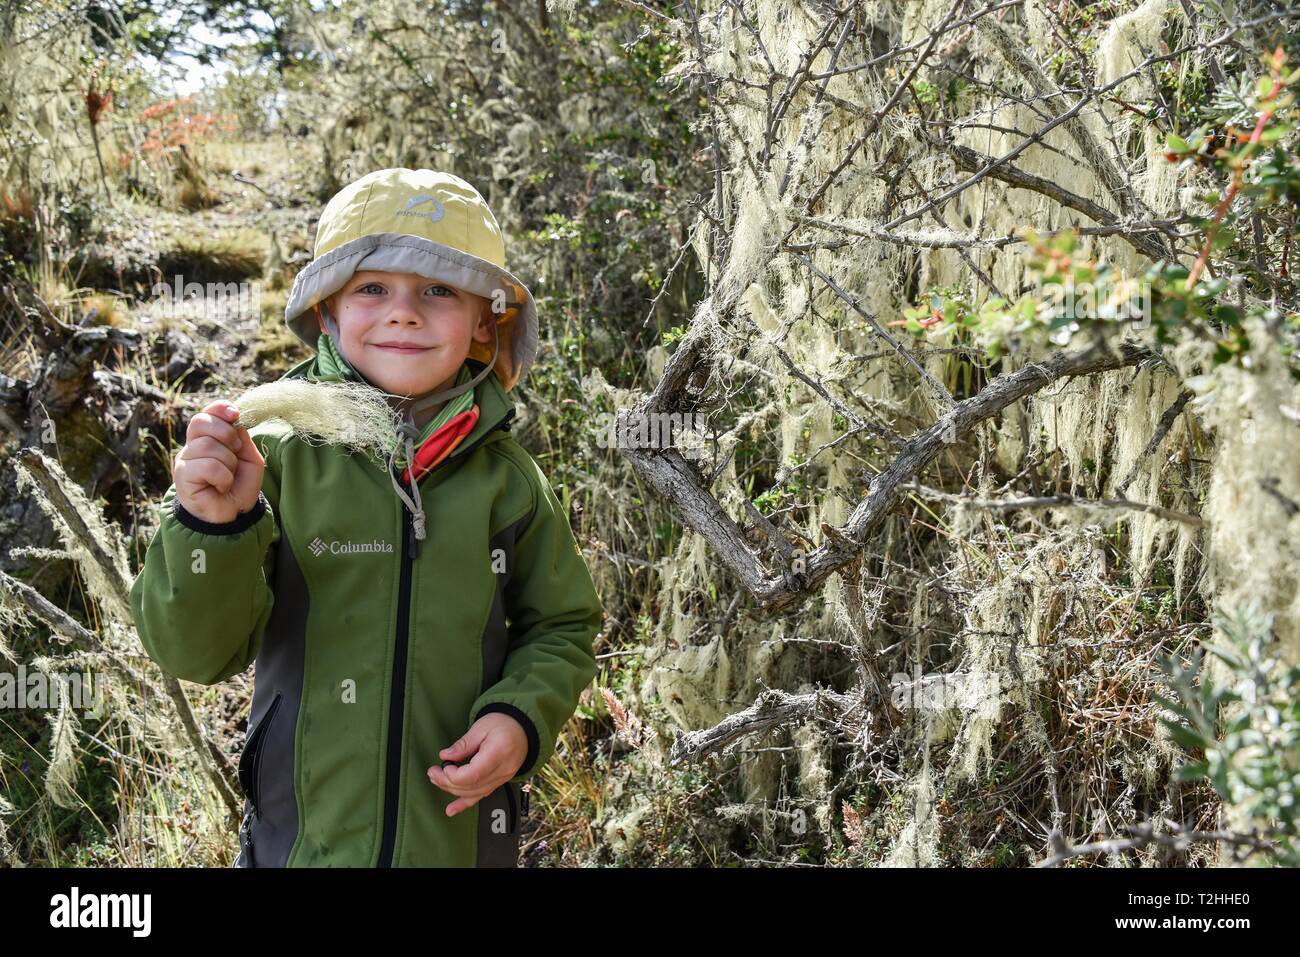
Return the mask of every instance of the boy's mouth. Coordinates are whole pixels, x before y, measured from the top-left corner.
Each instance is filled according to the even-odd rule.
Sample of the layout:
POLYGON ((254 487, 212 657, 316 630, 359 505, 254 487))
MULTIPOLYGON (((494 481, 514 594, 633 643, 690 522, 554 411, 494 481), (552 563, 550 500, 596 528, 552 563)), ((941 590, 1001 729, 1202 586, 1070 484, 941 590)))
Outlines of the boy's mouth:
POLYGON ((414 354, 427 351, 433 347, 393 341, 393 342, 372 343, 373 347, 385 351, 398 354, 414 354))

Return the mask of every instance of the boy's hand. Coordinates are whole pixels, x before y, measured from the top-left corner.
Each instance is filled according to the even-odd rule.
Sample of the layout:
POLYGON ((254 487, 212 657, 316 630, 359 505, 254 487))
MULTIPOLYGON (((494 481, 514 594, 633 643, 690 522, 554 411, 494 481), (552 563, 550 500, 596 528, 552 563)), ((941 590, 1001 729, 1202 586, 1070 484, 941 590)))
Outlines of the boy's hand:
POLYGON ((237 424, 239 410, 228 401, 218 401, 210 404, 192 418, 187 427, 186 442, 174 461, 172 474, 177 497, 184 508, 199 519, 218 524, 232 521, 257 503, 265 468, 264 458, 244 427, 237 424))
POLYGON ((459 762, 470 761, 467 765, 428 768, 428 776, 435 785, 458 797, 446 808, 449 817, 472 806, 490 794, 516 774, 528 753, 528 741, 524 728, 513 718, 500 712, 491 712, 478 719, 460 740, 438 752, 443 761, 459 762))

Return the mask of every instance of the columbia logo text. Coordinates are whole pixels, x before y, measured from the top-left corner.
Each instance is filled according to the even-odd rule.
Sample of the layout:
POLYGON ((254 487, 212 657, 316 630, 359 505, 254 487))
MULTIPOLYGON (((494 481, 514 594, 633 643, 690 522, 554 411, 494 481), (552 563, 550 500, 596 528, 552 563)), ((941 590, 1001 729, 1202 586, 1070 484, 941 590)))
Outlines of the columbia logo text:
POLYGON ((319 557, 327 551, 332 554, 377 553, 392 553, 394 550, 391 542, 378 540, 367 542, 338 541, 334 540, 326 542, 318 536, 307 546, 314 556, 319 557))

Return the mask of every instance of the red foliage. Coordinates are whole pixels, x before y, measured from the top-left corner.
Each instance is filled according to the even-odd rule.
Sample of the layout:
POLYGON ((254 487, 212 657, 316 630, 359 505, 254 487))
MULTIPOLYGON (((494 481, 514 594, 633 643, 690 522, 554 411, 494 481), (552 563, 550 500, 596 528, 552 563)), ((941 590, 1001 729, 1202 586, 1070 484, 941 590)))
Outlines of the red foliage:
MULTIPOLYGON (((238 128, 233 115, 199 112, 194 96, 162 101, 146 108, 138 115, 147 133, 138 146, 135 154, 154 162, 165 153, 183 146, 194 145, 207 140, 217 132, 230 132, 238 128)), ((123 165, 129 162, 129 156, 124 156, 123 165)))

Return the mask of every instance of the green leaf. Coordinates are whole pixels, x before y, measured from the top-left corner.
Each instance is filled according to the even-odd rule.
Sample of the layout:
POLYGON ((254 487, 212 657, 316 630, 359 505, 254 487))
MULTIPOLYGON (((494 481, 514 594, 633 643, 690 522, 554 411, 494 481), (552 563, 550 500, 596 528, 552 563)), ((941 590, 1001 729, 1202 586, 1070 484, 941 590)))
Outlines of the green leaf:
POLYGON ((1237 239, 1235 231, 1231 226, 1224 225, 1215 235, 1212 244, 1213 251, 1221 251, 1231 246, 1237 239))
POLYGON ((1202 647, 1231 666, 1236 670, 1244 670, 1248 666, 1246 660, 1230 648, 1214 643, 1204 642, 1202 647))
POLYGON ((1260 138, 1262 143, 1266 144, 1270 144, 1284 138, 1292 132, 1294 128, 1288 124, 1283 124, 1272 125, 1264 130, 1260 138))
POLYGON ((1176 781, 1183 782, 1202 779, 1208 775, 1209 766, 1207 761, 1195 761, 1183 765, 1178 768, 1175 773, 1175 777, 1176 781))
POLYGON ((1231 791, 1227 778, 1228 768, 1225 762, 1221 760, 1216 760, 1213 767, 1210 771, 1209 777, 1219 795, 1226 799, 1230 798, 1231 791))
POLYGON ((1189 750, 1204 750, 1208 747, 1212 747, 1214 742, 1207 739, 1198 733, 1189 728, 1177 723, 1165 721, 1166 726, 1172 738, 1178 743, 1189 750))

